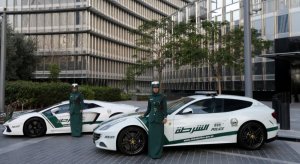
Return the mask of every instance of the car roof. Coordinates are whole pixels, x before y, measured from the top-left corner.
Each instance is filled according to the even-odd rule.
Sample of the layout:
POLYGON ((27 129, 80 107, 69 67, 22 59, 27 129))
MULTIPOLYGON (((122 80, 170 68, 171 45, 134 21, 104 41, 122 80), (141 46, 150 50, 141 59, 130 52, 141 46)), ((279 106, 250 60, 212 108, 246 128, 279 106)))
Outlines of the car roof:
MULTIPOLYGON (((136 106, 125 104, 118 104, 110 102, 103 101, 93 100, 84 100, 84 103, 93 103, 105 108, 113 107, 114 106, 118 106, 120 109, 120 106, 123 106, 124 108, 129 107, 139 108, 136 106)), ((57 104, 51 106, 51 107, 60 105, 69 103, 69 101, 67 100, 65 101, 63 101, 57 104)))
POLYGON ((193 96, 189 96, 187 97, 193 98, 199 100, 212 97, 219 98, 231 99, 240 100, 255 102, 259 102, 258 101, 248 97, 243 96, 229 95, 218 95, 214 96, 198 95, 191 95, 193 96))
MULTIPOLYGON (((84 100, 84 103, 92 103, 97 104, 101 106, 111 105, 115 103, 105 102, 105 101, 91 100, 84 100)), ((56 105, 65 104, 69 103, 69 100, 65 100, 67 101, 63 101, 56 105)))

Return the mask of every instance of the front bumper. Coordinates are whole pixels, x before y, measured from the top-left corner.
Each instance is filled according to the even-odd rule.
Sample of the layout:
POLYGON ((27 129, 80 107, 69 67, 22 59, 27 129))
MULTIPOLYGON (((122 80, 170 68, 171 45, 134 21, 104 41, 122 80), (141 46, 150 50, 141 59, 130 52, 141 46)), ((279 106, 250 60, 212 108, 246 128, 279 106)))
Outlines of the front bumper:
POLYGON ((11 135, 12 131, 10 127, 8 125, 4 125, 4 127, 3 131, 2 131, 4 135, 11 135))
POLYGON ((4 128, 3 132, 7 132, 8 133, 12 132, 9 126, 4 126, 4 128))
POLYGON ((24 135, 23 132, 23 125, 18 124, 14 123, 6 123, 2 126, 4 126, 3 135, 24 135))
POLYGON ((108 132, 94 132, 93 135, 93 142, 97 148, 108 150, 116 151, 117 149, 116 143, 117 137, 117 136, 112 133, 108 132))

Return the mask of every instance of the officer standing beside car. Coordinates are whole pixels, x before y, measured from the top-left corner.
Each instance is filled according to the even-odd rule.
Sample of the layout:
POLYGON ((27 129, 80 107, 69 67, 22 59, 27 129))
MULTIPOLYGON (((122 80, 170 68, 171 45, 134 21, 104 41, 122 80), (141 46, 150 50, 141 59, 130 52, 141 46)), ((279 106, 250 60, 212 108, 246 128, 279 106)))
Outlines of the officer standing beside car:
POLYGON ((84 108, 84 104, 83 99, 84 101, 83 95, 79 92, 78 88, 78 84, 72 84, 72 91, 70 95, 70 117, 71 135, 74 137, 79 137, 81 136, 82 128, 82 112, 84 108))
POLYGON ((152 95, 149 97, 147 110, 144 116, 145 118, 148 114, 149 115, 148 122, 149 122, 148 143, 148 154, 151 158, 156 159, 161 158, 163 149, 164 141, 164 125, 167 121, 166 116, 167 118, 167 105, 166 96, 163 96, 165 95, 159 93, 159 91, 160 85, 158 81, 154 81, 151 83, 152 89, 152 95))

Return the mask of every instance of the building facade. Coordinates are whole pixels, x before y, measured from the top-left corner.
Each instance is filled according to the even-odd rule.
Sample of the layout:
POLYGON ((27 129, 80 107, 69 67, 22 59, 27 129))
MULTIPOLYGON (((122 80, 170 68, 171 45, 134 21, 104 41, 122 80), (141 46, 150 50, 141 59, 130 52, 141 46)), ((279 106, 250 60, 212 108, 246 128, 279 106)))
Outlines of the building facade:
MULTIPOLYGON (((33 38, 37 41, 37 56, 39 56, 39 62, 34 73, 35 80, 47 80, 50 74, 49 67, 53 64, 58 64, 61 70, 59 78, 63 81, 101 85, 123 88, 122 80, 124 78, 127 67, 135 63, 135 59, 132 56, 136 54, 135 39, 140 35, 132 31, 147 20, 158 19, 168 16, 189 3, 189 0, 0 0, 0 13, 3 12, 3 8, 7 7, 8 21, 17 32, 22 33, 33 38)), ((135 89, 142 91, 149 87, 149 83, 153 77, 153 71, 150 71, 136 78, 135 89)), ((142 52, 141 55, 148 52, 142 52)))
MULTIPOLYGON (((285 81, 291 88, 282 89, 284 90, 300 94, 299 86, 300 76, 299 72, 300 32, 300 25, 299 21, 300 11, 300 0, 251 0, 251 27, 257 29, 261 38, 271 41, 272 45, 270 49, 253 58, 253 90, 256 92, 268 92, 281 91, 280 87, 286 86, 284 82, 278 83, 280 81, 285 81), (291 62, 284 67, 292 67, 296 68, 279 74, 277 72, 283 71, 283 66, 277 66, 277 59, 284 54, 288 54, 294 58, 286 59, 291 62), (291 76, 289 81, 282 75, 291 76)), ((178 21, 187 21, 192 17, 196 18, 196 22, 199 23, 203 20, 226 21, 230 22, 230 29, 234 28, 238 26, 243 26, 243 0, 197 0, 172 15, 173 20, 178 21)), ((186 66, 177 71, 170 65, 164 72, 164 80, 167 89, 172 91, 185 90, 216 90, 216 84, 210 67, 206 65, 195 67, 186 66)), ((222 76, 222 87, 224 91, 233 92, 241 92, 244 88, 243 76, 239 74, 232 68, 223 67, 222 76)))

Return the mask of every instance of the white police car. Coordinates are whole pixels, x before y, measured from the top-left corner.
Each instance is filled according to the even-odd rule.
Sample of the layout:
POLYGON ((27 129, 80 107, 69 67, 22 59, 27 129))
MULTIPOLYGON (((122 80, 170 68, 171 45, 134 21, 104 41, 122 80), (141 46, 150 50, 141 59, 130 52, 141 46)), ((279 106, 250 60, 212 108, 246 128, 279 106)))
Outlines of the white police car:
MULTIPOLYGON (((196 145, 209 144, 237 143, 244 148, 249 149, 259 149, 265 142, 274 140, 278 132, 278 125, 276 119, 276 114, 274 110, 265 105, 260 102, 250 98, 238 96, 224 95, 218 95, 214 96, 208 95, 195 95, 193 96, 185 97, 168 104, 168 111, 167 122, 164 128, 165 147, 170 146, 196 145)), ((143 151, 147 146, 147 135, 148 131, 147 124, 147 118, 137 114, 130 114, 111 119, 102 123, 94 130, 93 137, 94 144, 97 148, 109 150, 119 150, 124 153, 130 155, 134 155, 143 151)))
MULTIPOLYGON (((46 134, 71 133, 70 126, 69 101, 65 101, 39 111, 35 111, 20 115, 11 119, 4 123, 5 130, 3 132, 4 135, 25 135, 31 137, 37 137, 42 136, 46 134)), ((83 111, 83 121, 82 132, 92 132, 95 127, 100 123, 109 119, 109 118, 119 114, 130 113, 134 113, 138 111, 138 107, 135 107, 130 105, 109 103, 108 102, 89 100, 84 100, 85 108, 83 111)))

